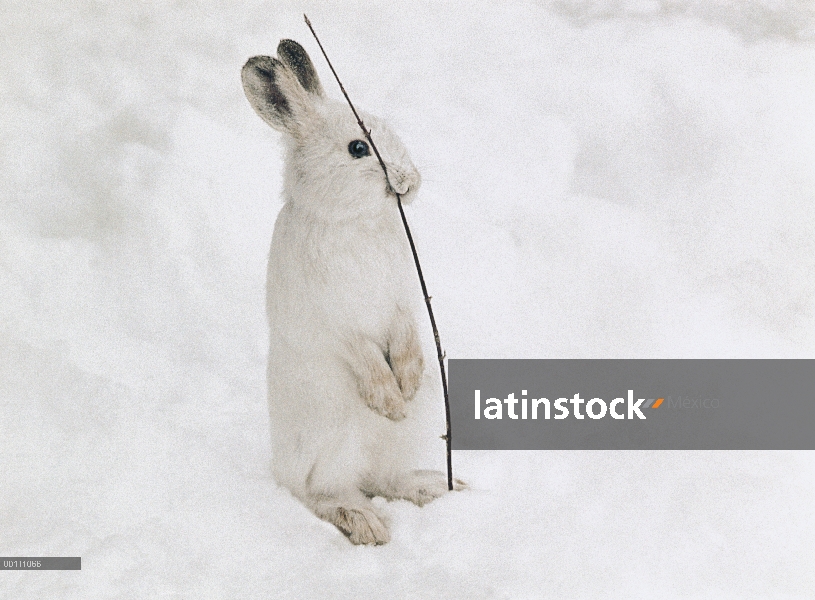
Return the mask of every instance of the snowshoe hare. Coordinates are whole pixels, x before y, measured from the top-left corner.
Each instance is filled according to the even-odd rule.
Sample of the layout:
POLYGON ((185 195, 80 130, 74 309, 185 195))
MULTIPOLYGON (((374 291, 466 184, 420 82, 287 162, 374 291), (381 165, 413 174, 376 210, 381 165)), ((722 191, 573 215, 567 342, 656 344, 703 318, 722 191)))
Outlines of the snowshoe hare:
POLYGON ((379 118, 362 113, 388 170, 391 187, 347 104, 327 98, 309 56, 297 42, 282 39, 277 49, 278 58, 258 55, 249 59, 242 70, 243 91, 261 119, 282 133, 285 147, 284 204, 275 223, 268 264, 267 309, 270 333, 268 368, 268 397, 272 437, 273 471, 276 479, 321 518, 334 524, 356 544, 385 544, 391 536, 383 518, 369 498, 406 499, 421 505, 448 491, 442 472, 409 470, 405 464, 411 437, 404 435, 408 405, 423 382, 424 362, 415 319, 421 309, 421 296, 408 242, 400 218, 394 190, 409 204, 420 185, 420 176, 400 141, 379 118))

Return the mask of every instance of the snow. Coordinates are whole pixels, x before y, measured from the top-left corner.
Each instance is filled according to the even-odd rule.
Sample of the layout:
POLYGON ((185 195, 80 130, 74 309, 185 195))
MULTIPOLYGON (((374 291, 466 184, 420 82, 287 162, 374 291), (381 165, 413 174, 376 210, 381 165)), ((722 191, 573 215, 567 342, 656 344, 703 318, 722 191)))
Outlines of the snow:
MULTIPOLYGON (((0 575, 0 597, 9 598, 815 598, 815 459, 812 452, 456 452, 453 466, 472 488, 419 508, 400 501, 385 505, 394 540, 383 548, 354 547, 333 527, 318 520, 271 480, 265 394, 264 265, 282 183, 279 137, 253 114, 240 89, 239 68, 253 54, 271 54, 282 37, 298 39, 312 55, 329 94, 340 96, 301 18, 307 12, 356 104, 392 122, 423 174, 423 188, 409 212, 446 351, 453 358, 813 358, 815 339, 815 11, 809 2, 792 0, 532 1, 448 3, 194 3, 6 2, 0 7, 0 556, 82 556, 82 572, 6 572, 0 575)), ((429 459, 441 468, 444 446, 439 440, 429 459)), ((427 423, 434 436, 444 423, 427 423)))

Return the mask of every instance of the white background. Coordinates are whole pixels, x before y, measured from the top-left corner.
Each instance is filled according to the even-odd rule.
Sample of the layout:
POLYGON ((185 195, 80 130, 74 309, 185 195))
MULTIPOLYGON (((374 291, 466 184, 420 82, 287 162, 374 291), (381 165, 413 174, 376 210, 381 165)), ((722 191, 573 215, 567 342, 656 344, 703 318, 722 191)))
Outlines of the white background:
MULTIPOLYGON (((811 2, 704 0, 458 3, 4 2, 0 14, 0 556, 82 556, 82 572, 1 572, 0 597, 22 598, 815 598, 815 459, 810 452, 604 452, 456 453, 454 466, 472 487, 420 509, 401 501, 384 505, 394 540, 384 548, 354 547, 333 527, 318 520, 271 480, 265 394, 264 264, 281 188, 280 139, 250 109, 240 87, 240 66, 252 54, 273 54, 279 38, 294 37, 310 51, 330 95, 340 96, 301 18, 307 11, 357 105, 388 119, 407 145, 425 180, 417 202, 408 209, 446 351, 453 358, 812 358, 815 344, 815 18, 811 2)), ((427 450, 443 465, 443 443, 427 450)), ((434 436, 444 423, 427 423, 434 436)))

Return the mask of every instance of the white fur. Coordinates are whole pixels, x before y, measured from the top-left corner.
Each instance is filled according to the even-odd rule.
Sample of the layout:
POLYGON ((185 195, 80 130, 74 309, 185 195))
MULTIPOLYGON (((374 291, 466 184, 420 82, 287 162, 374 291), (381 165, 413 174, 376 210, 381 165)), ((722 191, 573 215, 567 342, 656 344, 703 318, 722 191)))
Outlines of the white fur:
MULTIPOLYGON (((249 60, 243 70, 244 92, 262 119, 284 134, 285 151, 284 204, 275 224, 268 264, 267 309, 270 331, 268 386, 274 476, 320 517, 337 525, 355 543, 386 543, 390 536, 383 518, 368 498, 374 495, 408 499, 420 505, 446 492, 445 475, 435 471, 411 471, 406 463, 412 452, 403 430, 411 401, 422 381, 424 365, 416 318, 422 308, 415 268, 394 195, 375 156, 353 158, 348 151, 349 142, 364 138, 347 104, 326 98, 306 53, 292 41, 283 41, 278 48, 279 60, 261 56, 249 60), (297 67, 306 71, 313 89, 307 92, 297 79, 297 67)), ((392 188, 410 202, 420 184, 420 176, 399 139, 377 117, 362 114, 386 165, 392 188)))

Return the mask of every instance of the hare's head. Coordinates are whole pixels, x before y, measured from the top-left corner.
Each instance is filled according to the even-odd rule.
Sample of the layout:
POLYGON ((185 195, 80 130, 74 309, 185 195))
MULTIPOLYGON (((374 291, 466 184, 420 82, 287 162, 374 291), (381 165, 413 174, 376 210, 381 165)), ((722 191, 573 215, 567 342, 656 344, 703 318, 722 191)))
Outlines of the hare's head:
POLYGON ((260 117, 275 129, 283 133, 287 147, 286 184, 289 201, 312 204, 314 209, 352 213, 383 203, 396 192, 402 196, 404 204, 411 201, 420 184, 420 176, 401 141, 381 120, 369 114, 360 113, 388 170, 387 178, 348 106, 344 103, 327 98, 309 56, 299 44, 291 40, 282 40, 277 49, 278 57, 256 56, 249 59, 242 69, 242 82, 247 99, 260 117))

